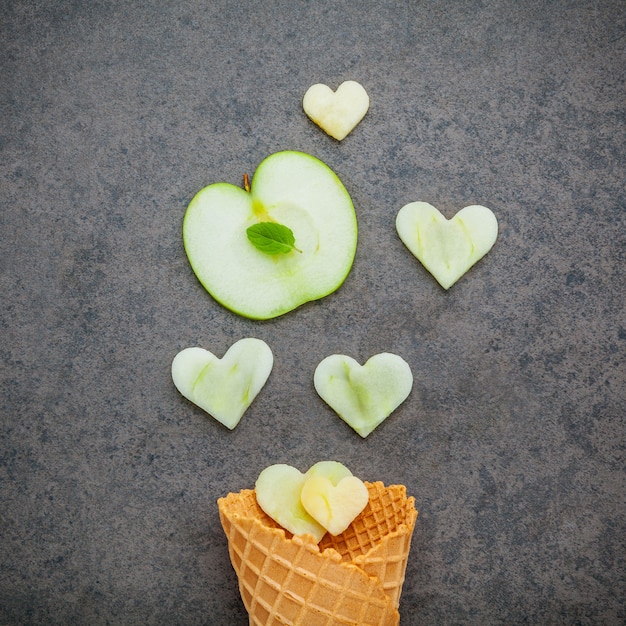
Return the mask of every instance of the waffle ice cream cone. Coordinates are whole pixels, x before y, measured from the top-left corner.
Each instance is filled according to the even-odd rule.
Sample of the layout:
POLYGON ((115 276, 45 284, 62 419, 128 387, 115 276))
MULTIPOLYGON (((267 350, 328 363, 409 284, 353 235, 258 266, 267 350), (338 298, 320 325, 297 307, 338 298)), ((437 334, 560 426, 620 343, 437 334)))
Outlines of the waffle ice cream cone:
POLYGON ((369 504, 343 533, 335 537, 327 533, 318 545, 311 535, 295 536, 282 528, 261 510, 257 503, 254 490, 243 490, 219 499, 218 504, 221 522, 227 537, 231 562, 238 576, 240 593, 252 626, 286 625, 317 626, 388 626, 399 624, 398 606, 404 579, 411 538, 417 516, 413 497, 407 497, 405 487, 398 485, 386 487, 381 482, 365 483, 369 492, 369 504))

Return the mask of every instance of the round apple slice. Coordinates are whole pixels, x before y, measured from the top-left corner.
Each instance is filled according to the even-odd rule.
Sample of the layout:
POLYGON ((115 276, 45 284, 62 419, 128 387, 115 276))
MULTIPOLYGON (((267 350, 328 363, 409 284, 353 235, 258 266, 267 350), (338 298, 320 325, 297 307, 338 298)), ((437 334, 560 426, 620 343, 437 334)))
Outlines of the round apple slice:
POLYGON ((352 266, 357 245, 357 222, 353 203, 343 184, 331 169, 315 157, 296 151, 282 151, 269 156, 259 164, 249 189, 244 189, 228 183, 211 184, 198 192, 189 205, 183 222, 183 238, 186 252, 194 273, 213 298, 232 311, 251 319, 267 319, 277 317, 307 302, 319 299, 335 291, 345 280, 352 266), (250 227, 260 223, 279 224, 290 229, 296 242, 287 251, 269 254, 253 244, 247 232, 250 227))

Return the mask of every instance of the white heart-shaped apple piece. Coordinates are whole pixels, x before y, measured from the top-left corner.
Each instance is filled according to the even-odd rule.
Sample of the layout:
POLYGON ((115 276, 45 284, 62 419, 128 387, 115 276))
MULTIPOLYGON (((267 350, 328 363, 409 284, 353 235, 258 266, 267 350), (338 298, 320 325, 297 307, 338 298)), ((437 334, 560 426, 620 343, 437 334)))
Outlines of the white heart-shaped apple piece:
POLYGON ((478 205, 467 206, 461 210, 449 221, 433 206, 425 202, 413 202, 402 207, 396 218, 396 229, 402 241, 445 290, 450 287, 493 247, 498 233, 498 222, 493 212, 486 207, 478 205))
POLYGON ((254 338, 244 338, 232 345, 221 359, 206 350, 199 347, 186 348, 177 354, 172 362, 171 371, 174 384, 181 394, 231 430, 238 424, 245 412, 267 381, 273 366, 273 353, 264 341, 254 338))
POLYGON ((343 140, 356 126, 363 118, 369 109, 369 97, 362 85, 355 81, 344 81, 334 93, 326 84, 315 84, 308 89, 303 99, 303 109, 308 117, 328 134, 339 141, 343 140))
POLYGON ((413 377, 410 367, 406 361, 399 356, 391 353, 382 353, 372 356, 363 366, 349 356, 337 354, 324 358, 317 367, 314 374, 314 386, 321 398, 349 425, 362 437, 366 437, 381 423, 408 397, 413 385, 413 377))
POLYGON ((304 508, 301 499, 301 492, 306 478, 297 468, 284 464, 275 464, 264 469, 260 474, 255 485, 255 493, 258 504, 265 513, 284 528, 295 535, 311 534, 318 543, 326 533, 326 529, 313 519, 304 508))
POLYGON ((369 500, 369 492, 363 482, 355 476, 346 476, 334 484, 328 477, 313 475, 305 480, 301 493, 301 502, 308 513, 332 535, 336 536, 344 532, 359 514, 363 511, 369 500))

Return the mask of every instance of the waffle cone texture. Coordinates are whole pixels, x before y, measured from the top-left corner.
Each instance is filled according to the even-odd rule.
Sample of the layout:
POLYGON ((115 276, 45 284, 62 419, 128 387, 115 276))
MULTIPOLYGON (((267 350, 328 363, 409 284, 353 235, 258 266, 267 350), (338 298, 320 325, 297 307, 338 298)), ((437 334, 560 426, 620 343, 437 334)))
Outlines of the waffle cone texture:
POLYGON ((418 515, 413 497, 407 497, 405 487, 400 485, 385 486, 382 482, 365 483, 370 495, 368 505, 343 533, 335 537, 327 533, 318 545, 311 535, 295 536, 285 530, 264 513, 257 503, 254 490, 243 490, 218 499, 220 519, 227 538, 230 558, 238 578, 241 596, 252 626, 288 625, 313 626, 390 626, 399 624, 398 604, 404 580, 412 533, 418 515))

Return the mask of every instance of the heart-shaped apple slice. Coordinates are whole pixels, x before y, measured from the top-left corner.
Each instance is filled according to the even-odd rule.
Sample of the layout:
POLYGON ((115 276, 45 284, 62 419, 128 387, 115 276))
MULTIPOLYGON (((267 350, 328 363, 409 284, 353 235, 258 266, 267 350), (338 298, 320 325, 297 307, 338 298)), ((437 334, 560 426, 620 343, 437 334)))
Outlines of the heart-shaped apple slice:
POLYGON ((381 353, 373 356, 363 366, 349 356, 337 354, 324 358, 317 367, 314 374, 314 385, 318 394, 336 413, 362 437, 366 437, 381 423, 408 397, 413 385, 413 377, 410 367, 400 356, 390 353, 381 353))
POLYGON ((306 477, 297 468, 284 464, 275 464, 264 469, 260 474, 255 485, 255 492, 257 501, 262 510, 284 528, 295 535, 311 534, 318 543, 326 533, 326 529, 313 519, 304 508, 301 499, 301 493, 306 477))
POLYGON ((337 463, 344 471, 331 470, 330 476, 325 475, 327 470, 318 466, 332 462, 323 462, 313 467, 307 472, 301 493, 301 502, 306 511, 333 536, 341 534, 363 510, 369 501, 369 493, 364 483, 359 479, 351 474, 347 468, 337 463))
POLYGON ((435 207, 425 202, 415 202, 406 205, 397 213, 396 228, 401 239, 407 247, 445 290, 450 287, 494 246, 498 232, 497 219, 491 210, 483 206, 473 205, 465 207, 448 221, 435 207))
POLYGON ((369 107, 369 97, 364 88, 357 81, 344 81, 334 93, 326 84, 315 84, 308 89, 303 99, 303 108, 308 117, 328 134, 339 141, 343 140, 356 126, 365 115, 369 107))
POLYGON ((229 429, 233 429, 239 422, 245 412, 266 382, 273 367, 273 353, 264 341, 254 338, 244 338, 232 345, 221 360, 208 351, 199 347, 186 348, 177 354, 172 362, 171 371, 173 382, 183 396, 206 411, 229 429))

